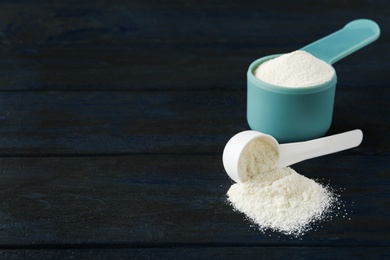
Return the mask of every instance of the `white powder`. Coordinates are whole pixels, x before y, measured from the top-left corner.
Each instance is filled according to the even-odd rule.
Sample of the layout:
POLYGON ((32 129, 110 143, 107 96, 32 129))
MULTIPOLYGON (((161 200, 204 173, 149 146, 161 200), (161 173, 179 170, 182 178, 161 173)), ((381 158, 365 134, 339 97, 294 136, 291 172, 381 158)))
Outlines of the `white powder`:
POLYGON ((302 50, 298 50, 275 58, 267 61, 259 65, 255 72, 255 77, 267 83, 280 86, 293 88, 314 86, 328 82, 331 80, 335 73, 334 68, 325 62, 302 50))
POLYGON ((329 190, 314 181, 299 174, 289 167, 279 168, 277 166, 278 157, 276 152, 272 147, 258 139, 256 139, 247 145, 242 154, 239 161, 239 172, 244 182, 233 184, 228 191, 227 195, 230 202, 235 209, 243 213, 263 230, 269 229, 289 235, 300 236, 310 229, 310 224, 324 218, 327 212, 335 201, 335 198, 329 190))

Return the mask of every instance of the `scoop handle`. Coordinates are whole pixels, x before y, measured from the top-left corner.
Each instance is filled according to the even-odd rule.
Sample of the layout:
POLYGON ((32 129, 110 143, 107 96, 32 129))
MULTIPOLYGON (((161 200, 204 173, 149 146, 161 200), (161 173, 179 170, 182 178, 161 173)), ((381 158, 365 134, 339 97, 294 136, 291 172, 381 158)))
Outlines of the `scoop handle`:
POLYGON ((367 19, 359 19, 350 22, 341 29, 304 47, 301 49, 326 62, 332 64, 376 40, 380 35, 380 28, 374 21, 367 19))
POLYGON ((361 130, 357 129, 339 134, 303 142, 300 142, 284 144, 279 145, 279 166, 282 167, 288 166, 299 162, 304 160, 321 156, 333 153, 352 148, 357 146, 361 143, 363 138, 363 134, 361 130))

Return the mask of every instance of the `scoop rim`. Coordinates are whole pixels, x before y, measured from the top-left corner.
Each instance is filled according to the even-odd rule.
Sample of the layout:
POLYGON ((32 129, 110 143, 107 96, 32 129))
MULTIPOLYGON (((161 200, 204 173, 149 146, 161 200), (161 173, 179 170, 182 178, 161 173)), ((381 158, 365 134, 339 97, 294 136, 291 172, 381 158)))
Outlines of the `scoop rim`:
POLYGON ((335 73, 330 80, 324 83, 312 86, 298 87, 289 87, 276 85, 265 82, 257 78, 254 72, 262 63, 280 56, 284 54, 274 54, 272 55, 265 56, 256 60, 251 63, 248 69, 247 74, 247 78, 249 82, 258 87, 270 91, 278 93, 287 94, 298 94, 300 95, 305 94, 309 94, 323 91, 336 85, 337 79, 336 71, 330 63, 326 63, 333 68, 335 73))
POLYGON ((275 138, 268 134, 253 130, 246 130, 236 134, 232 137, 230 139, 226 144, 224 148, 223 153, 222 159, 225 170, 231 179, 237 183, 243 182, 239 172, 239 160, 243 151, 248 144, 252 141, 258 138, 264 139, 267 143, 273 147, 279 156, 279 143, 275 138))

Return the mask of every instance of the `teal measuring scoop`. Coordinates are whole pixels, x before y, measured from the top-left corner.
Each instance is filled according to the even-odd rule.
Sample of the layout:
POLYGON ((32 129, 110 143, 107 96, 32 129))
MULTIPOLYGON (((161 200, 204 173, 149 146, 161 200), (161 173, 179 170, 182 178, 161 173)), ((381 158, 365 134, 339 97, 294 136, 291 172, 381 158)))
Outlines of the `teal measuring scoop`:
MULTIPOLYGON (((329 82, 318 85, 306 87, 296 87, 296 88, 273 85, 265 82, 255 77, 255 71, 260 64, 283 54, 277 54, 264 57, 257 60, 250 65, 247 74, 247 120, 251 129, 271 135, 280 143, 287 142, 305 141, 323 136, 329 129, 332 121, 335 91, 337 80, 336 72, 329 82)), ((358 19, 349 23, 339 30, 300 49, 307 52, 331 65, 343 58, 376 40, 380 34, 380 28, 374 21, 366 19, 358 19)))

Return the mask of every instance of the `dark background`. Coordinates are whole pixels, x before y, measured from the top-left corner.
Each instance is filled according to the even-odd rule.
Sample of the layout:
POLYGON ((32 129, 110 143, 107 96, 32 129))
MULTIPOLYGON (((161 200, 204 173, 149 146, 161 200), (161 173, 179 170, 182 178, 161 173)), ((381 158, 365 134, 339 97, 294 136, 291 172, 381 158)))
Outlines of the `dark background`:
POLYGON ((8 259, 85 258, 104 259, 137 258, 176 259, 313 258, 321 259, 386 258, 390 254, 389 144, 390 10, 388 1, 83 1, 21 1, 0 1, 0 258, 8 259), (294 169, 308 177, 335 188, 344 202, 348 217, 334 216, 332 220, 319 223, 320 227, 297 239, 271 232, 261 233, 241 214, 232 210, 226 200, 226 192, 232 183, 222 167, 222 150, 231 136, 248 128, 246 120, 246 70, 252 61, 263 56, 294 51, 341 28, 350 21, 359 18, 368 18, 377 21, 383 33, 377 41, 335 64, 338 79, 333 122, 328 135, 358 128, 364 132, 364 141, 358 148, 296 164, 294 169))

